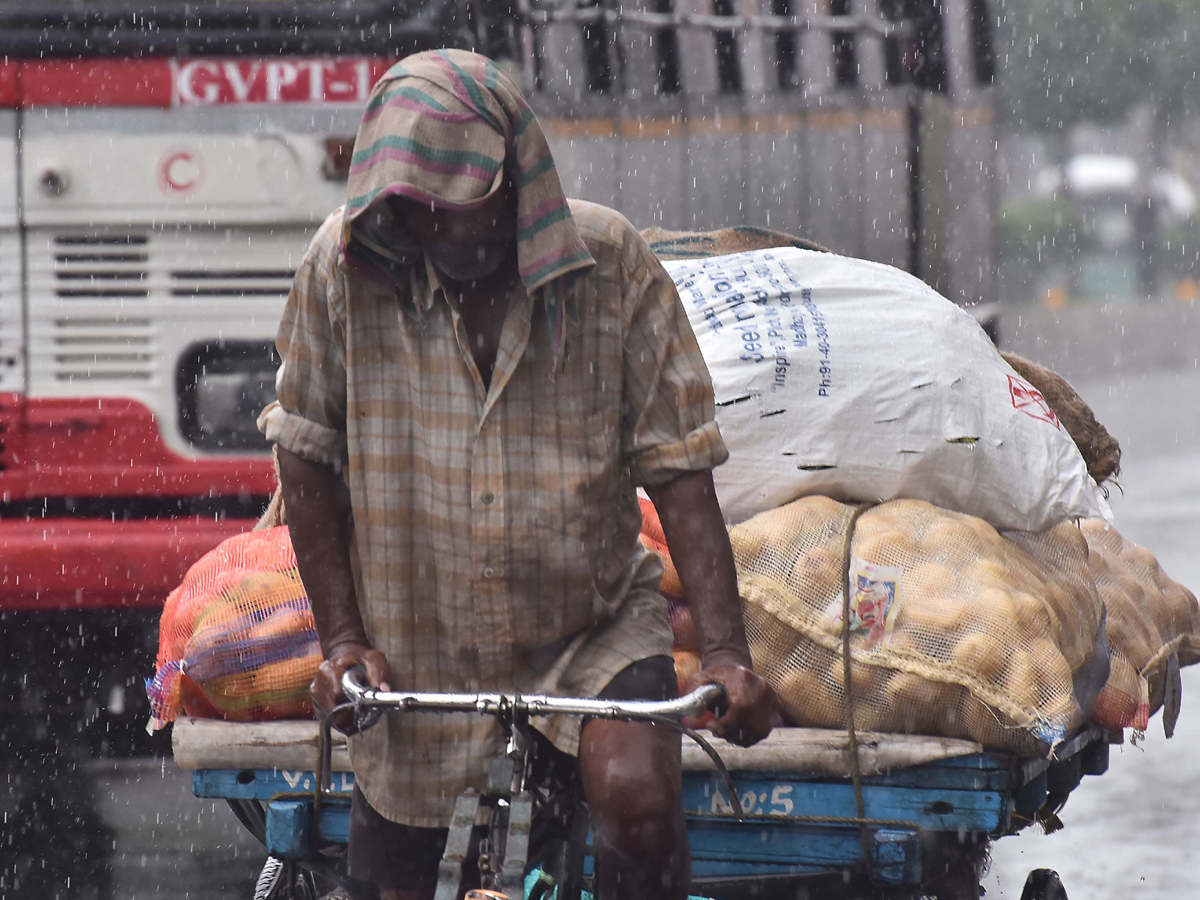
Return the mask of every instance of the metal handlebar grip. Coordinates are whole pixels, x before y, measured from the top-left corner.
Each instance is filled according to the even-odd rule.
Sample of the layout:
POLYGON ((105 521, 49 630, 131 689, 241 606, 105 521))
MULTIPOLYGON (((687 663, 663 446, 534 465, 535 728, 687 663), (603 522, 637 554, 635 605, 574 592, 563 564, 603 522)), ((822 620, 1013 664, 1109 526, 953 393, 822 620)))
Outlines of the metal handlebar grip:
POLYGON ((372 690, 367 677, 365 668, 359 664, 346 669, 342 677, 341 685, 343 692, 351 702, 358 702, 368 690, 372 690))
POLYGON ((692 697, 701 695, 705 698, 703 707, 719 719, 728 711, 730 704, 728 693, 722 684, 710 683, 699 688, 687 696, 692 697))

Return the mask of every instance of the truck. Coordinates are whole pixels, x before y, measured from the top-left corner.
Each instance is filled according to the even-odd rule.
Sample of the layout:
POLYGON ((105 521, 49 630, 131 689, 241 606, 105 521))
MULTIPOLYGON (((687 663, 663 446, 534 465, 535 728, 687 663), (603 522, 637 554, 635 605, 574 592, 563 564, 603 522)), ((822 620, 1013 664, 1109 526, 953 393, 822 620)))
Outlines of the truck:
POLYGON ((337 4, 268 0, 97 0, 91 2, 0 0, 0 631, 7 659, 1 700, 29 734, 73 735, 88 754, 146 753, 144 678, 151 671, 161 603, 192 562, 222 539, 251 527, 276 485, 269 449, 255 428, 256 415, 274 397, 274 335, 295 268, 316 225, 341 202, 360 110, 378 76, 407 53, 442 45, 476 49, 497 59, 518 77, 549 137, 568 194, 615 206, 639 226, 693 231, 745 223, 796 233, 835 250, 906 268, 986 320, 994 308, 994 155, 992 19, 986 0, 643 0, 628 5, 560 0, 349 0, 337 4))

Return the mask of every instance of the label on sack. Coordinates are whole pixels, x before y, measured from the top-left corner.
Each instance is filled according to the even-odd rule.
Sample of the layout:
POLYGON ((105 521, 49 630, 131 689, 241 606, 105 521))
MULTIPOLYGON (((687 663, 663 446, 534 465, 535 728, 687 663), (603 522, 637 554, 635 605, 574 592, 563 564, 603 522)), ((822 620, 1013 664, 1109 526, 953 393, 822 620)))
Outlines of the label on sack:
MULTIPOLYGON (((864 636, 868 647, 876 646, 892 633, 901 598, 903 571, 902 567, 873 564, 856 557, 851 557, 850 584, 853 592, 850 599, 850 633, 864 636)), ((839 624, 842 619, 842 607, 840 598, 832 603, 829 610, 832 621, 839 624)))

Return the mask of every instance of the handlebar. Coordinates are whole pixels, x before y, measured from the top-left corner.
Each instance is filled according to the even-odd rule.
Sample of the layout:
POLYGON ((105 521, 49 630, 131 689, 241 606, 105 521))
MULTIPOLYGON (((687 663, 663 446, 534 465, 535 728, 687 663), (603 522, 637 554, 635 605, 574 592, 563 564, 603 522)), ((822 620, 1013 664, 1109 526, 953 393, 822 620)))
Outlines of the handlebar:
MULTIPOLYGON (((526 717, 559 714, 615 720, 675 721, 710 710, 720 716, 728 709, 729 699, 725 688, 718 684, 707 684, 678 699, 666 701, 618 700, 560 697, 537 694, 400 692, 380 690, 370 686, 363 666, 352 666, 343 673, 342 690, 350 702, 339 709, 353 705, 358 729, 369 728, 385 710, 413 712, 459 712, 493 716, 509 726, 526 717)), ((738 819, 742 819, 742 808, 730 774, 720 756, 702 736, 686 727, 682 731, 696 742, 713 761, 724 782, 738 819)), ((331 767, 329 729, 337 709, 324 719, 322 767, 318 773, 322 784, 331 767)))
POLYGON ((591 699, 515 693, 445 693, 384 691, 371 687, 361 666, 352 666, 343 674, 342 691, 357 708, 377 710, 390 709, 413 712, 458 712, 497 716, 520 714, 531 716, 562 714, 614 720, 643 720, 667 718, 677 721, 686 717, 698 715, 706 710, 720 711, 729 701, 725 690, 720 684, 707 684, 678 699, 666 701, 591 699))

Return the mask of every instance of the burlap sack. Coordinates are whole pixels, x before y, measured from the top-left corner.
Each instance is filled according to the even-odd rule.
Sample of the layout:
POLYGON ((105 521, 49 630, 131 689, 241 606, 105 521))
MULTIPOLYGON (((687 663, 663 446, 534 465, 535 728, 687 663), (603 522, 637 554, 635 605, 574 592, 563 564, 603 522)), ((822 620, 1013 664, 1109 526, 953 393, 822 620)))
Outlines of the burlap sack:
POLYGON ((809 240, 771 229, 748 226, 735 226, 710 232, 677 232, 654 227, 643 230, 641 234, 656 255, 663 260, 699 259, 741 252, 783 247, 794 247, 825 252, 830 252, 825 248, 809 240))
POLYGON ((1194 594, 1167 576, 1152 553, 1125 539, 1117 530, 1099 520, 1085 520, 1080 527, 1089 547, 1089 567, 1100 597, 1107 606, 1107 633, 1114 660, 1130 666, 1146 683, 1146 713, 1151 715, 1162 707, 1173 656, 1182 667, 1200 662, 1200 607, 1194 594))
POLYGON ((1092 478, 1099 484, 1120 474, 1121 449, 1118 442, 1096 418, 1092 410, 1065 379, 1051 370, 1012 353, 1001 352, 1001 356, 1017 373, 1039 391, 1080 450, 1092 478))
MULTIPOLYGON (((920 501, 892 501, 862 514, 853 533, 851 634, 852 700, 855 726, 863 730, 930 734, 975 740, 989 748, 1031 755, 1043 754, 1087 720, 1109 673, 1102 603, 1089 576, 1086 544, 1077 526, 1062 525, 1040 535, 1000 535, 982 519, 949 512, 920 501)), ((809 497, 756 516, 731 530, 748 635, 756 668, 777 692, 790 719, 799 726, 843 727, 845 692, 841 651, 844 534, 853 509, 825 497, 809 497)))
POLYGON ((286 524, 286 512, 284 503, 281 483, 278 450, 276 446, 273 450, 273 459, 277 486, 266 509, 252 530, 260 530, 286 524))

